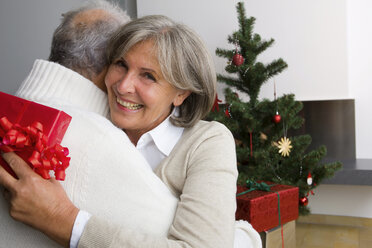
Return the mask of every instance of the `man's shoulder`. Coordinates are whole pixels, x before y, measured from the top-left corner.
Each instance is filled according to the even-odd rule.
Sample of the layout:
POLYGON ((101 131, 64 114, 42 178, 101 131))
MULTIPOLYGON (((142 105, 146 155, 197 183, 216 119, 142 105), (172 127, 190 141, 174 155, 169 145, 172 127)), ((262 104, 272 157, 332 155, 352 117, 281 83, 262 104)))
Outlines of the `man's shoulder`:
POLYGON ((59 109, 72 117, 72 122, 74 122, 79 125, 85 126, 90 129, 100 130, 105 133, 110 132, 118 132, 123 133, 123 131, 118 128, 106 117, 101 115, 94 112, 86 111, 75 107, 69 106, 61 106, 59 109))
POLYGON ((103 138, 116 139, 121 140, 126 137, 125 133, 120 129, 113 124, 107 117, 99 114, 95 112, 85 110, 73 105, 51 103, 49 102, 37 102, 49 107, 57 109, 64 112, 70 116, 71 116, 71 121, 65 136, 72 134, 78 138, 83 138, 86 136, 92 136, 89 138, 103 138))
POLYGON ((63 139, 63 144, 72 149, 70 150, 77 150, 81 151, 83 150, 96 151, 100 153, 102 149, 106 151, 117 149, 121 150, 126 149, 130 146, 133 146, 124 131, 115 126, 112 122, 103 116, 93 112, 83 111, 76 108, 65 107, 59 108, 72 117, 70 124, 63 139))

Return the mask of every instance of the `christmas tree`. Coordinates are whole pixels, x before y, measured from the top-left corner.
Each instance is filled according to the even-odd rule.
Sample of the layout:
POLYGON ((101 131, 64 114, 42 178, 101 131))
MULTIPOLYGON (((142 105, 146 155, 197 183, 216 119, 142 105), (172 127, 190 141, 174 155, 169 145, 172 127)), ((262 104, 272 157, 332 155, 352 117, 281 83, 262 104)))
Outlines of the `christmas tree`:
POLYGON ((336 171, 343 166, 338 162, 330 163, 321 163, 322 158, 326 155, 326 147, 322 146, 311 151, 307 149, 311 142, 311 135, 303 135, 291 136, 291 130, 300 128, 303 124, 304 120, 299 114, 302 108, 302 103, 295 100, 294 94, 287 94, 277 98, 275 90, 273 102, 267 99, 259 100, 259 95, 262 85, 275 76, 281 73, 287 66, 286 62, 280 58, 267 64, 257 62, 257 57, 274 43, 274 39, 262 40, 260 35, 253 33, 255 17, 246 18, 243 2, 239 2, 237 6, 239 30, 228 36, 228 42, 236 47, 232 50, 216 48, 216 52, 218 56, 226 58, 229 62, 225 69, 229 76, 218 74, 217 80, 230 86, 225 89, 225 105, 219 106, 220 100, 216 96, 216 103, 207 119, 214 120, 224 123, 231 131, 235 137, 239 173, 238 184, 244 185, 247 179, 254 180, 262 180, 299 187, 299 213, 304 215, 310 212, 307 206, 309 194, 313 193, 313 189, 324 179, 332 177, 336 171), (246 93, 249 97, 249 101, 245 102, 240 99, 238 93, 233 90, 246 93))

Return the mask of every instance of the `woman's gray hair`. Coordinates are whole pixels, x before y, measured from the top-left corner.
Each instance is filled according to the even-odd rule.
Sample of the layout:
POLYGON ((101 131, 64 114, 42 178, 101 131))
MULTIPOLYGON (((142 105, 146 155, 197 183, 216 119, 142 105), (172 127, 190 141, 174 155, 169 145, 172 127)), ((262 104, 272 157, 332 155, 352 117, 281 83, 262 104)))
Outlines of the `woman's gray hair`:
POLYGON ((171 116, 171 120, 174 125, 185 127, 193 126, 197 121, 203 119, 209 112, 215 100, 216 88, 216 75, 213 62, 209 53, 200 37, 192 30, 184 24, 177 23, 167 17, 159 15, 150 15, 132 21, 120 28, 113 37, 110 42, 108 48, 108 62, 112 64, 115 60, 124 55, 136 44, 142 42, 149 40, 153 41, 157 56, 164 78, 177 89, 188 90, 192 92, 179 107, 179 114, 171 116))
POLYGON ((61 23, 54 32, 49 60, 55 62, 80 73, 85 74, 90 79, 94 76, 98 75, 108 64, 106 53, 108 42, 113 33, 122 25, 130 21, 130 17, 115 3, 108 2, 103 0, 88 1, 85 5, 75 10, 62 14, 63 18, 61 23), (97 18, 93 21, 85 23, 74 22, 74 19, 77 15, 85 11, 98 9, 105 12, 104 18, 97 18))

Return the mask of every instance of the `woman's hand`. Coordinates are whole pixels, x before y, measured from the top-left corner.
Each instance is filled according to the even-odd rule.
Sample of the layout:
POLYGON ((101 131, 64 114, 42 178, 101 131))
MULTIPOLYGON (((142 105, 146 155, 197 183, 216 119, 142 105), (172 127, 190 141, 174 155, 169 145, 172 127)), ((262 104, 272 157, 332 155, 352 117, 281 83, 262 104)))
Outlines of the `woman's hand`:
POLYGON ((74 222, 79 210, 71 202, 59 182, 54 179, 46 180, 41 177, 32 170, 27 163, 14 153, 7 153, 1 155, 17 175, 19 179, 13 177, 0 166, 0 183, 5 189, 4 197, 10 202, 10 213, 11 217, 41 231, 54 240, 66 247, 69 247, 69 243, 74 222))

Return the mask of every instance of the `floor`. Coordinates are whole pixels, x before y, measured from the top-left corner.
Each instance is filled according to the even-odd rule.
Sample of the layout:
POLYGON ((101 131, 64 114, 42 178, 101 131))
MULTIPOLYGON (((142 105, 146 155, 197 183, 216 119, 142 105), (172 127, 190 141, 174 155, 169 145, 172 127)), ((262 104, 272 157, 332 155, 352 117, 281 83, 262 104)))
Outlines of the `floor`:
POLYGON ((309 215, 311 216, 300 217, 296 222, 296 247, 299 248, 372 248, 372 219, 366 218, 349 217, 341 216, 317 215, 309 215))

